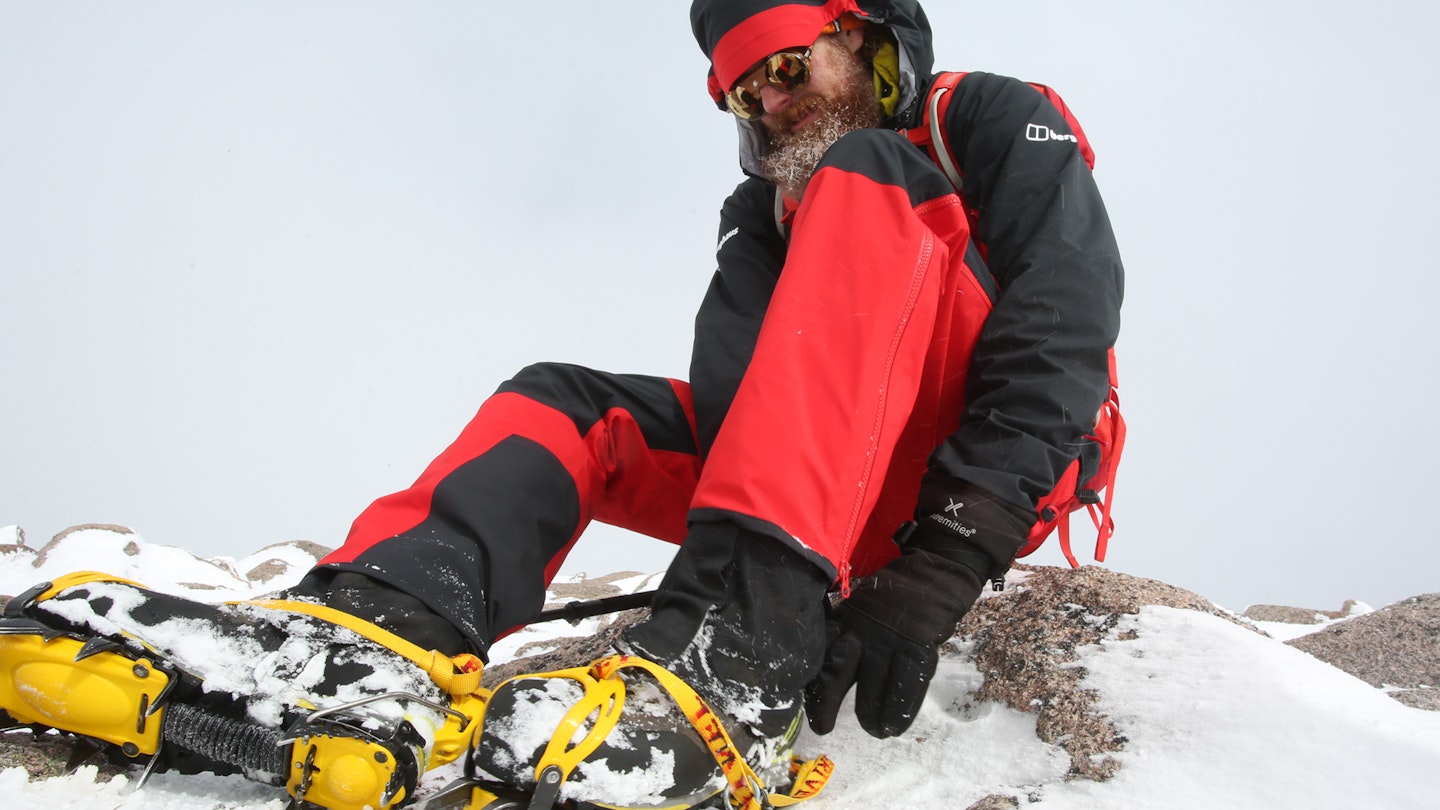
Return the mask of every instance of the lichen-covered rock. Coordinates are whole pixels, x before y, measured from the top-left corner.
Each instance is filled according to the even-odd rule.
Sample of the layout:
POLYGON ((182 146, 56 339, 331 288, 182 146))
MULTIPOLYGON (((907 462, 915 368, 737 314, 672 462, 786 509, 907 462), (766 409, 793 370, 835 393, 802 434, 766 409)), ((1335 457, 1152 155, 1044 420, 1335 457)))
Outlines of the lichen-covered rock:
POLYGON ((1401 702, 1416 708, 1440 710, 1440 646, 1440 592, 1409 598, 1370 613, 1355 617, 1310 634, 1285 642, 1386 691, 1401 702))
POLYGON ((1338 611, 1323 611, 1291 606, 1263 604, 1253 605, 1244 611, 1243 617, 1250 620, 1268 622, 1303 625, 1316 625, 1325 621, 1345 618, 1350 615, 1357 605, 1356 600, 1347 600, 1338 611))

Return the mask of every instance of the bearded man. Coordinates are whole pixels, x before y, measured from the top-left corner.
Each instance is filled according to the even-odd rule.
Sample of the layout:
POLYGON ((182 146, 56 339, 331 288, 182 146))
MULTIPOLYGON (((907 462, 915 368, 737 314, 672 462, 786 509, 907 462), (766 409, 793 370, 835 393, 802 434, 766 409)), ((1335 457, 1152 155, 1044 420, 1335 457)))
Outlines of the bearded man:
MULTIPOLYGON (((402 669, 434 649, 427 673, 446 684, 499 635, 536 618, 549 580, 591 519, 681 544, 644 620, 616 641, 630 694, 622 709, 581 679, 547 676, 512 679, 489 697, 472 767, 512 786, 615 807, 686 807, 785 771, 804 709, 815 732, 830 732, 852 686, 859 725, 881 739, 905 732, 917 714, 944 642, 990 578, 1001 577, 1037 520, 1037 505, 1072 463, 1094 461, 1087 433, 1110 388, 1108 353, 1118 334, 1123 271, 1111 229, 1077 137, 1062 111, 1030 84, 973 72, 949 89, 935 157, 953 161, 961 188, 903 133, 923 126, 935 81, 929 24, 915 0, 693 0, 691 24, 710 65, 709 93, 738 126, 744 179, 722 206, 715 276, 698 313, 689 382, 545 363, 528 368, 503 385, 410 489, 379 499, 355 521, 348 539, 280 603, 237 610, 201 608, 114 582, 57 586, 23 603, 16 615, 81 636, 128 634, 201 683, 220 655, 192 661, 157 637, 161 619, 174 614, 247 633, 256 651, 238 657, 313 675, 308 691, 258 672, 229 693, 245 717, 281 727, 365 688, 343 635, 318 630, 326 621, 364 630, 369 657, 393 648, 402 669), (752 769, 739 781, 716 763, 743 756, 752 769), (555 752, 584 737, 571 760, 555 752), (287 610, 306 616, 298 634, 287 610)), ((364 800, 382 807, 414 796, 414 775, 438 761, 439 692, 384 714, 382 700, 364 705, 369 738, 407 768, 410 781, 364 800)), ((321 791, 330 770, 296 759, 307 800, 347 807, 341 787, 321 791)), ((188 698, 179 686, 167 698, 177 708, 188 698)), ((222 761, 227 752, 195 749, 199 756, 222 761)))

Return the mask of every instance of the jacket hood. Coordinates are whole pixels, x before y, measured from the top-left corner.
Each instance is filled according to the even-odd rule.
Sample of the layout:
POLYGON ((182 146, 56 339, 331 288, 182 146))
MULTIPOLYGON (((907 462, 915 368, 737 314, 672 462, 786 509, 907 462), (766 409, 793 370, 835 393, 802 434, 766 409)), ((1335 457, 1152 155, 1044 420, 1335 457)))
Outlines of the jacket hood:
MULTIPOLYGON (((894 115, 884 123, 898 129, 914 126, 920 121, 922 92, 932 81, 934 54, 930 24, 917 0, 694 0, 690 13, 693 33, 703 53, 712 62, 707 84, 711 97, 722 111, 726 109, 723 94, 739 80, 745 71, 775 51, 811 45, 820 34, 823 27, 847 13, 889 28, 896 38, 899 54, 901 96, 894 115)), ((740 135, 740 164, 746 172, 758 175, 760 156, 764 154, 767 142, 759 123, 735 117, 740 135)))

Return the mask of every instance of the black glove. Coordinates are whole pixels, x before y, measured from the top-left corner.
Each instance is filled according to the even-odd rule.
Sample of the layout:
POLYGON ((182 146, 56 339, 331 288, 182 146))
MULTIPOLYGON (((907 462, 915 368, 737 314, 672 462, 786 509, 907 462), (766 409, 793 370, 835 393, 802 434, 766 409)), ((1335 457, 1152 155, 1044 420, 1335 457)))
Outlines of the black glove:
POLYGON ((938 664, 938 647, 954 633, 957 624, 977 599, 986 579, 1002 575, 1026 537, 1034 515, 978 488, 932 472, 926 476, 916 513, 917 521, 901 531, 902 555, 881 569, 870 582, 861 583, 835 613, 828 650, 820 674, 806 688, 806 708, 810 727, 820 735, 832 731, 842 700, 853 684, 856 689, 856 714, 863 729, 879 739, 902 734, 914 720, 938 664))

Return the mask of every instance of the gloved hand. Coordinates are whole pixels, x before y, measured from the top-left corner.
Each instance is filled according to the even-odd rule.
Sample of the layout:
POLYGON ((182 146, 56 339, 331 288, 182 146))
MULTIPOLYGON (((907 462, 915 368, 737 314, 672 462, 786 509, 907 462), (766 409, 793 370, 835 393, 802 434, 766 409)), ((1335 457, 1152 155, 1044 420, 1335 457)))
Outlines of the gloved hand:
POLYGON ((913 723, 938 663, 938 647, 953 634, 959 621, 975 602, 986 579, 1002 574, 1023 542, 1034 518, 1033 514, 969 484, 931 472, 923 484, 913 529, 902 541, 901 555, 876 573, 872 581, 860 583, 836 612, 831 627, 831 640, 821 672, 806 688, 806 711, 811 729, 823 735, 833 729, 841 702, 853 684, 856 690, 856 714, 863 729, 879 739, 901 734, 913 723))

